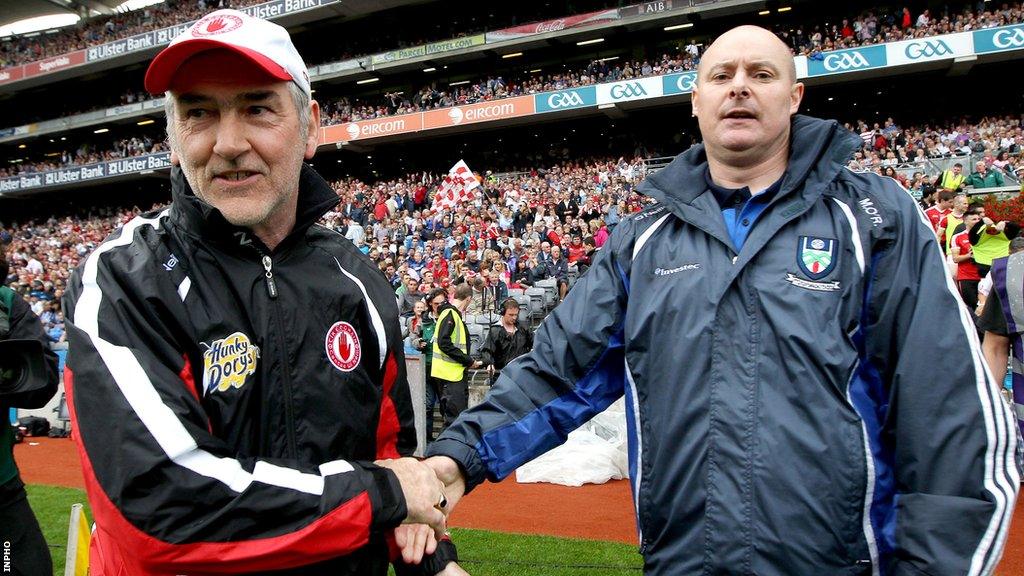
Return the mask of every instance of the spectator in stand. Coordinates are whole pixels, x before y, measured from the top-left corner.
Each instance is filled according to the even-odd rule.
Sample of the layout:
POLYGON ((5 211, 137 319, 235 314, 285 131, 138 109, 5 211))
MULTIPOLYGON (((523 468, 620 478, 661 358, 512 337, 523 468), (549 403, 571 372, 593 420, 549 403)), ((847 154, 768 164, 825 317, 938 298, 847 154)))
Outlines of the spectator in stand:
POLYGON ((531 350, 533 346, 533 340, 532 333, 519 322, 520 307, 516 300, 511 298, 505 298, 501 303, 501 314, 500 321, 490 327, 481 348, 481 360, 491 377, 492 383, 508 363, 531 350))
POLYGON ((511 275, 510 288, 526 289, 533 286, 533 279, 530 264, 530 259, 524 256, 516 260, 516 266, 511 275))
POLYGON ((955 192, 959 191, 964 184, 966 177, 962 174, 963 166, 961 163, 957 162, 949 169, 942 172, 935 182, 937 188, 955 192))
POLYGON ((433 440, 434 407, 438 404, 440 396, 440 389, 436 379, 431 376, 431 370, 433 350, 433 340, 436 324, 438 307, 448 300, 444 289, 435 289, 430 292, 425 301, 420 301, 424 305, 416 304, 422 310, 417 313, 415 322, 410 327, 410 342, 413 348, 423 355, 423 370, 426 375, 425 383, 426 437, 428 442, 433 440))
POLYGON ((419 289, 419 283, 412 275, 408 275, 404 282, 405 290, 398 295, 398 299, 399 315, 408 317, 413 315, 416 302, 421 301, 424 296, 419 289))
POLYGON ((1008 150, 1002 150, 998 155, 996 159, 992 162, 992 166, 997 169, 1002 170, 1004 173, 1013 174, 1013 161, 1008 150))
POLYGON ((975 165, 975 171, 970 174, 965 180, 964 185, 977 189, 999 187, 1003 187, 1005 183, 1002 172, 999 170, 989 168, 987 163, 983 160, 978 160, 975 165))

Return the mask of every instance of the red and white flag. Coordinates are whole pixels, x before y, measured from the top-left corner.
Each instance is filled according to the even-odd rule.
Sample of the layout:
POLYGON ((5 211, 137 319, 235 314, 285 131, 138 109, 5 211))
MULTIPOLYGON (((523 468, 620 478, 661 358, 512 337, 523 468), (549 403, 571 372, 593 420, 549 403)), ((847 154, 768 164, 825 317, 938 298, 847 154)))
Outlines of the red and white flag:
POLYGON ((464 160, 460 160, 450 169, 448 174, 444 177, 433 198, 432 211, 451 209, 463 202, 474 198, 476 194, 471 191, 481 185, 464 160))

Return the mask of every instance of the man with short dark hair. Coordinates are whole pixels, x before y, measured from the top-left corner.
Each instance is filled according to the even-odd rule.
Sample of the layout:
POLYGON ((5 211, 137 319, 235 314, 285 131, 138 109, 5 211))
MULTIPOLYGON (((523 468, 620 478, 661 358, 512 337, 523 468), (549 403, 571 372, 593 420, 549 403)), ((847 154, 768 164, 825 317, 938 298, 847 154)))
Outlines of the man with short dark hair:
POLYGON ((491 375, 493 381, 509 362, 530 351, 533 345, 532 333, 521 325, 519 321, 520 306, 514 298, 506 298, 501 305, 501 317, 498 324, 490 326, 484 343, 481 349, 481 361, 491 375))
POLYGON ((965 177, 962 173, 963 169, 963 165, 957 161, 951 168, 942 172, 935 182, 935 187, 955 193, 959 191, 964 184, 965 177))
POLYGON ((937 192, 937 201, 935 205, 926 209, 925 213, 931 224, 933 230, 938 230, 939 224, 944 217, 951 212, 955 195, 951 192, 947 190, 941 190, 937 192))
POLYGON ((70 341, 65 384, 95 522, 89 571, 95 576, 129 575, 270 573, 384 576, 392 561, 400 575, 458 571, 452 546, 443 540, 447 499, 434 472, 410 456, 417 444, 394 293, 372 261, 342 236, 315 223, 339 202, 337 193, 305 163, 316 152, 320 118, 305 65, 284 28, 233 10, 219 10, 195 22, 154 58, 146 74, 146 90, 166 97, 167 129, 171 150, 171 207, 132 219, 93 252, 72 276, 64 301, 70 341))
POLYGON ((983 211, 981 207, 976 206, 968 209, 964 216, 963 222, 959 224, 954 233, 951 244, 951 259, 957 266, 956 280, 962 298, 968 309, 973 311, 977 307, 978 295, 978 285, 982 277, 974 260, 973 248, 969 238, 971 229, 982 220, 983 211))

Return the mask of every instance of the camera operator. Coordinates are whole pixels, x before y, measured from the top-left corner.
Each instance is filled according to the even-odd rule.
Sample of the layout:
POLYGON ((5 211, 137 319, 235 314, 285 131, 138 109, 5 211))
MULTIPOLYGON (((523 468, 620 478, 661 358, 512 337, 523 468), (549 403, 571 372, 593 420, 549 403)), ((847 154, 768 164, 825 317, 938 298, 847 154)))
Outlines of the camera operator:
MULTIPOLYGON (((14 429, 9 425, 0 425, 0 539, 6 548, 8 543, 13 574, 27 576, 50 576, 52 572, 52 560, 37 521, 28 503, 26 493, 13 458, 14 429)), ((57 391, 58 383, 57 356, 49 349, 48 340, 39 318, 30 309, 28 304, 16 293, 5 285, 9 269, 5 254, 0 249, 0 347, 4 340, 28 339, 40 341, 45 355, 45 386, 21 392, 7 392, 0 384, 0 412, 5 418, 10 408, 39 408, 45 406, 57 391)), ((0 348, 0 370, 7 368, 14 359, 8 357, 11 352, 0 348)))

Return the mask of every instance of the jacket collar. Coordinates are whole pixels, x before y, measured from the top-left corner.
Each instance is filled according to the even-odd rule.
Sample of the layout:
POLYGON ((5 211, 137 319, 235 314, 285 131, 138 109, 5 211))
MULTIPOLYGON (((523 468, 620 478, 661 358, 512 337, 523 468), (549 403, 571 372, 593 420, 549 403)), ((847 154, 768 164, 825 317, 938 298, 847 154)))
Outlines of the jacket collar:
MULTIPOLYGON (((172 189, 171 221, 204 240, 227 246, 254 246, 264 252, 269 252, 248 228, 231 225, 216 208, 197 197, 189 185, 180 167, 173 166, 170 174, 172 189)), ((295 226, 282 245, 301 235, 327 212, 338 204, 338 196, 327 182, 314 170, 304 163, 301 169, 295 226)))
MULTIPOLYGON (((776 199, 789 195, 795 190, 818 190, 822 187, 813 185, 830 183, 862 143, 858 136, 841 127, 835 120, 828 121, 796 114, 791 121, 791 143, 788 164, 776 199)), ((663 203, 673 212, 680 214, 686 211, 683 205, 691 205, 709 189, 704 176, 707 169, 707 160, 704 144, 697 144, 678 156, 668 165, 642 182, 638 187, 638 191, 663 203)))

